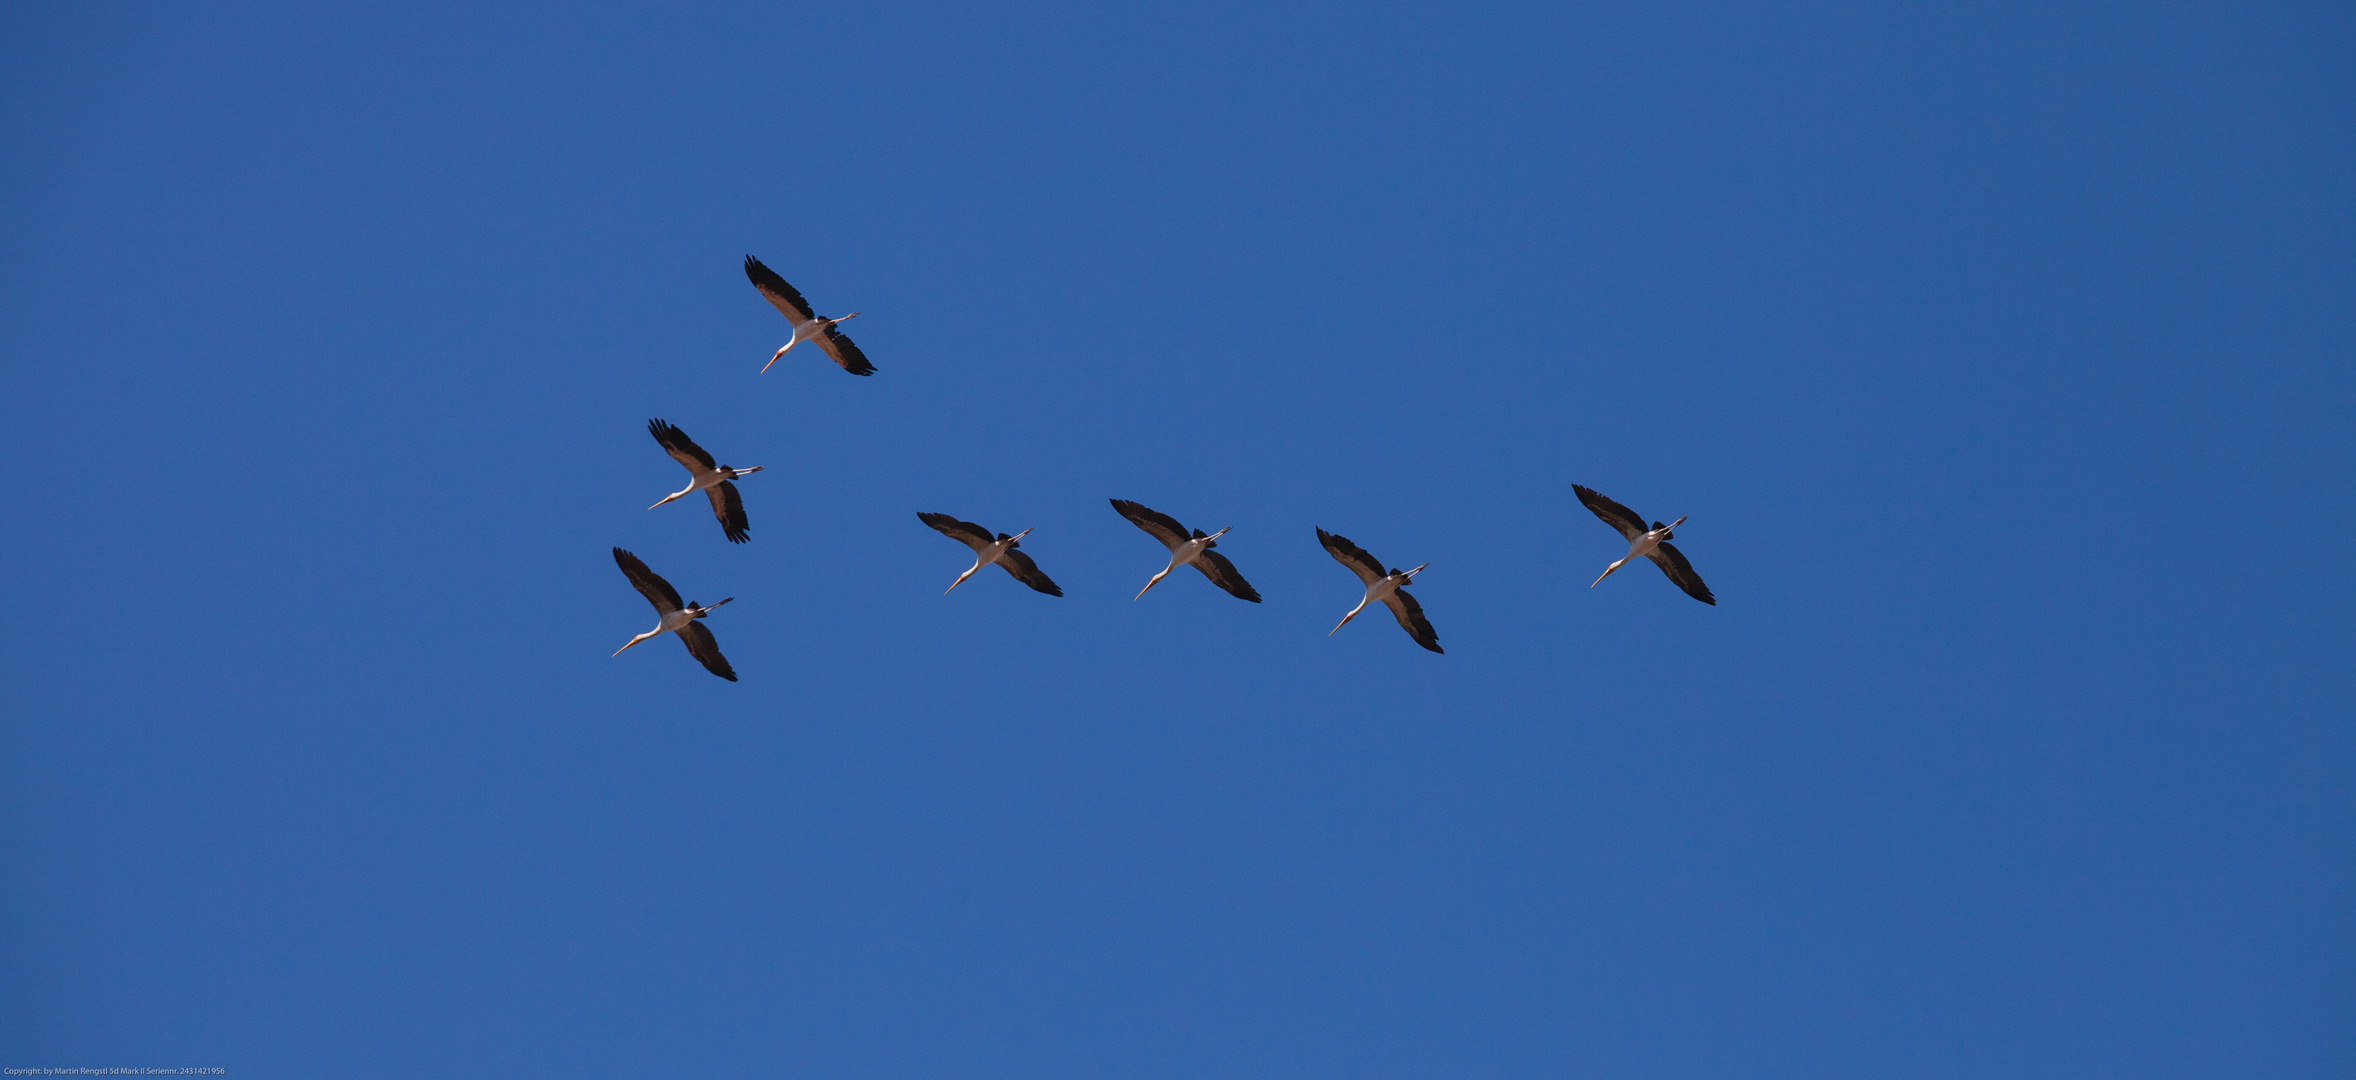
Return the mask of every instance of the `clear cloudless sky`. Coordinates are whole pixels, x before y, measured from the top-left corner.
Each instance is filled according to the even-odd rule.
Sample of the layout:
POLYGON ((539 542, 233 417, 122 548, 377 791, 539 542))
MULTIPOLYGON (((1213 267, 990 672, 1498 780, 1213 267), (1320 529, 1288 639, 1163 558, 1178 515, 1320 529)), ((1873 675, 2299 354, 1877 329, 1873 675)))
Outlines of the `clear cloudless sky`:
POLYGON ((13 5, 0 19, 0 596, 0 1065, 222 1068, 231 1076, 1396 1077, 2327 1077, 2356 1068, 2356 123, 2356 17, 2344 3, 1553 4, 1549 5, 13 5), (1314 541, 1320 525, 1407 566, 1448 654, 1422 652, 1382 612, 1325 635, 1361 589, 1314 541), (853 379, 810 349, 758 372, 788 331, 739 270, 751 252, 838 314, 881 371, 853 379), (610 560, 619 544, 700 600, 742 683, 711 678, 672 640, 608 656, 655 617, 610 560), (1645 564, 1588 588, 1626 545, 1571 495, 1578 482, 1665 521, 1721 602, 1695 604, 1645 564), (1240 604, 1188 570, 1132 602, 1167 554, 1105 500, 1130 497, 1209 530, 1267 600, 1240 604), (648 511, 686 478, 644 431, 656 416, 741 465, 753 541, 728 545, 700 497, 648 511), (924 510, 1012 530, 1069 595, 1041 597, 994 570, 943 596, 971 553, 916 521, 924 510))

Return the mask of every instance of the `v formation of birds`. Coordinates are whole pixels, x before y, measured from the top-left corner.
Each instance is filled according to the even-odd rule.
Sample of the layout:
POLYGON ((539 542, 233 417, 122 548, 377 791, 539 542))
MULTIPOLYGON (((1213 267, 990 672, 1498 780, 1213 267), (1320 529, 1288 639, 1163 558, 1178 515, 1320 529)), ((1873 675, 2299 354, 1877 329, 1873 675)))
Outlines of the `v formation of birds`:
MULTIPOLYGON (((667 632, 677 635, 693 657, 715 676, 734 682, 738 677, 703 620, 734 597, 709 605, 683 600, 677 590, 630 551, 615 547, 612 553, 621 571, 658 612, 659 626, 633 638, 614 655, 667 632)), ((1182 566, 1193 566, 1216 587, 1241 600, 1258 603, 1262 597, 1217 547, 1229 527, 1207 534, 1132 500, 1112 499, 1112 509, 1167 547, 1170 561, 1137 593, 1137 600, 1182 566)), ((1373 604, 1383 604, 1417 645, 1440 654, 1437 634, 1418 601, 1405 588, 1428 564, 1405 570, 1389 567, 1347 538, 1318 527, 1316 534, 1325 551, 1362 581, 1365 594, 1329 633, 1331 637, 1373 604)), ((756 290, 792 324, 791 338, 769 358, 771 366, 797 345, 811 342, 850 375, 869 376, 878 370, 839 327, 859 313, 820 317, 797 289, 749 254, 743 269, 756 290)), ((648 425, 655 442, 690 473, 690 485, 656 503, 652 509, 700 491, 705 494, 728 542, 749 542, 748 516, 735 480, 762 470, 762 466, 735 467, 720 463, 677 426, 657 418, 648 425)), ((1604 570, 1594 584, 1641 557, 1652 560, 1670 580, 1695 600, 1714 606, 1716 598, 1670 539, 1684 516, 1669 524, 1651 521, 1589 487, 1573 485, 1580 502, 1629 542, 1627 553, 1604 570)), ((1064 592, 1020 547, 1030 528, 1011 536, 943 513, 918 513, 919 521, 972 549, 976 560, 945 589, 951 592, 990 565, 998 565, 1017 581, 1051 597, 1064 592)))

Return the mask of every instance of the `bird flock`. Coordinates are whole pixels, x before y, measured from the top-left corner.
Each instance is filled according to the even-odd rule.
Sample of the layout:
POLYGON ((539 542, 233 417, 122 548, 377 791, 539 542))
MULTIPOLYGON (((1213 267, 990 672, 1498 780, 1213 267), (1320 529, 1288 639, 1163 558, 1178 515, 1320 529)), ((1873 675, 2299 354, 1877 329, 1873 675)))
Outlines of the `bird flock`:
MULTIPOLYGON (((1261 595, 1217 547, 1231 527, 1207 534, 1133 500, 1111 499, 1112 509, 1169 549, 1169 563, 1151 577, 1133 599, 1140 599, 1180 567, 1192 565, 1221 590, 1241 600, 1260 603, 1261 595)), ((613 655, 666 633, 676 634, 693 657, 715 676, 734 682, 738 677, 703 620, 734 597, 709 605, 682 600, 678 591, 634 554, 616 546, 612 554, 622 572, 657 611, 658 627, 635 636, 613 655)), ((1330 637, 1376 602, 1384 605, 1419 647, 1442 654, 1435 628, 1406 587, 1429 563, 1405 570, 1390 567, 1345 537, 1319 527, 1315 534, 1326 551, 1364 583, 1364 595, 1329 632, 1330 637)), ((720 463, 677 426, 656 418, 647 427, 658 445, 691 474, 688 486, 648 507, 653 509, 700 491, 706 496, 728 542, 749 542, 749 521, 736 480, 761 471, 763 466, 735 467, 720 463)), ((1607 566, 1591 587, 1638 558, 1650 558, 1686 595, 1713 606, 1716 599, 1682 553, 1668 542, 1685 517, 1668 524, 1652 521, 1588 487, 1573 485, 1580 502, 1629 542, 1627 554, 1607 566)), ((743 266, 750 283, 793 325, 790 339, 772 355, 763 372, 800 343, 812 342, 848 374, 870 376, 878 370, 839 327, 859 312, 832 318, 819 316, 799 291, 749 254, 743 266)), ((1020 547, 1031 529, 1010 535, 946 514, 922 511, 918 521, 972 549, 976 560, 943 591, 952 591, 993 563, 1036 592, 1061 598, 1063 591, 1020 547)))

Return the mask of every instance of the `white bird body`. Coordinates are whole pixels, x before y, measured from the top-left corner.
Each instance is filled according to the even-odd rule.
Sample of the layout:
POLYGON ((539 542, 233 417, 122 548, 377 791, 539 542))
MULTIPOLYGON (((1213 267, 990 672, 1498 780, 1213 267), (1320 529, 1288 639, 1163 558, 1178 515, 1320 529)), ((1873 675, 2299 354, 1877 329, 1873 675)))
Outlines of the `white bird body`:
POLYGON ((726 481, 761 471, 766 467, 758 466, 739 468, 723 467, 707 471, 696 470, 688 487, 669 495, 648 509, 655 508, 694 493, 715 487, 726 481))
POLYGON ((637 644, 665 633, 676 633, 734 598, 730 598, 706 607, 684 608, 661 612, 657 628, 635 636, 613 655, 617 656, 637 644))
POLYGON ((1379 603, 1389 608, 1401 626, 1419 646, 1436 653, 1445 653, 1438 643, 1437 634, 1417 601, 1403 589, 1429 564, 1422 564, 1407 570, 1385 569, 1385 564, 1344 537, 1319 528, 1317 532, 1321 545, 1339 562, 1359 577, 1366 587, 1361 601, 1345 615, 1329 633, 1330 638, 1371 605, 1379 603))
POLYGON ((794 321, 792 333, 787 344, 777 351, 770 362, 772 364, 795 346, 818 337, 829 327, 856 317, 859 313, 853 312, 839 318, 798 318, 794 321))
POLYGON ((1160 581, 1177 568, 1195 563, 1219 537, 1232 530, 1230 525, 1206 537, 1197 537, 1172 547, 1170 561, 1164 569, 1152 577, 1135 599, 1140 598, 1160 581))
POLYGON ((691 474, 689 487, 667 496, 648 508, 653 509, 698 491, 707 492, 716 518, 731 542, 741 543, 749 540, 749 526, 740 495, 731 480, 763 470, 761 466, 738 468, 719 463, 677 427, 659 419, 649 421, 650 433, 669 455, 691 474))
POLYGON ((952 591, 982 568, 997 562, 1032 530, 1028 528, 1005 539, 996 541, 977 550, 975 564, 959 576, 945 592, 952 591))
POLYGON ((1687 519, 1681 516, 1676 522, 1641 533, 1632 540, 1627 555, 1610 565, 1591 587, 1623 566, 1637 559, 1651 556, 1659 547, 1662 541, 1670 536, 1675 527, 1687 519))
POLYGON ((1168 565, 1153 577, 1138 594, 1139 598, 1180 566, 1193 565, 1217 587, 1240 599, 1257 603, 1263 599, 1226 558, 1215 550, 1217 539, 1232 530, 1229 526, 1209 535, 1189 530, 1173 518, 1132 501, 1115 499, 1110 501, 1116 511, 1165 545, 1172 552, 1168 565))
POLYGON ((818 338, 830 331, 838 324, 858 316, 859 312, 853 312, 839 318, 818 318, 797 324, 788 342, 773 354, 762 370, 764 372, 797 344, 818 338))
POLYGON ((748 255, 745 261, 745 272, 758 291, 791 323, 793 330, 788 342, 775 353, 763 371, 801 342, 813 341, 847 372, 856 375, 872 375, 876 370, 854 343, 835 328, 860 314, 856 311, 837 318, 819 317, 801 293, 756 259, 748 255))
POLYGON ((658 612, 658 628, 635 636, 613 654, 617 657, 635 645, 667 633, 676 633, 693 656, 711 673, 732 682, 738 679, 731 666, 721 653, 709 629, 697 623, 711 612, 732 601, 732 597, 708 606, 682 601, 677 592, 666 580, 653 572, 633 554, 620 548, 613 548, 616 563, 636 588, 658 612))
POLYGON ((1395 594, 1399 588, 1407 584, 1429 564, 1427 563, 1409 570, 1385 576, 1367 585, 1363 598, 1356 607, 1350 610, 1329 634, 1330 636, 1356 617, 1370 604, 1381 602, 1395 594))
POLYGON ((921 513, 917 516, 924 524, 966 545, 975 552, 976 561, 943 592, 952 591, 986 566, 996 564, 1005 568, 1010 575, 1036 591, 1055 596, 1063 596, 1062 590, 1036 564, 1028 555, 1019 550, 1021 540, 1033 530, 1028 528, 1015 535, 995 534, 980 525, 944 514, 921 513))
POLYGON ((1629 543, 1628 553, 1613 563, 1592 583, 1591 588, 1624 566, 1640 558, 1648 558, 1656 564, 1672 582, 1694 599, 1715 606, 1715 597, 1682 553, 1670 542, 1673 530, 1687 519, 1681 516, 1674 522, 1665 525, 1656 521, 1648 528, 1643 517, 1594 490, 1574 484, 1574 491, 1582 503, 1600 519, 1622 534, 1629 543))

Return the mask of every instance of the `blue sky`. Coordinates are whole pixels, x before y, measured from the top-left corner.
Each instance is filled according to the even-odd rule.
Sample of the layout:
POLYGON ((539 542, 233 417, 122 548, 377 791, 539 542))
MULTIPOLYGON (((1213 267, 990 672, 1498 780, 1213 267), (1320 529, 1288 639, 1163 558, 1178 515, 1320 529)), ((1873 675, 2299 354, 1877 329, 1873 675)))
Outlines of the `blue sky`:
POLYGON ((9 700, 0 749, 0 1064, 219 1067, 235 1075, 1377 1076, 2163 1077, 2344 1075, 2356 1057, 2356 676, 2351 676, 2356 264, 2350 257, 2356 18, 2332 5, 1026 6, 212 8, 165 4, 10 11, 0 22, 0 306, 9 700), (1324 636, 1360 589, 1315 543, 1320 526, 1406 566, 1449 654, 1427 655, 1382 617, 1324 636), (850 324, 880 374, 858 380, 799 350, 759 375, 786 329, 739 272, 750 252, 850 324), (654 619, 607 555, 619 544, 700 600, 743 682, 714 680, 670 641, 607 655, 654 619), (1645 566, 1585 587, 1625 546, 1570 495, 1578 482, 1666 521, 1721 603, 1697 605, 1645 566), (1105 504, 1118 496, 1212 530, 1267 602, 1239 604, 1190 572, 1131 602, 1166 554, 1105 504), (754 541, 729 546, 699 500, 645 510, 684 478, 643 430, 658 415, 740 465, 754 541), (923 510, 1012 530, 1069 596, 1040 597, 994 571, 943 597, 970 554, 915 521, 923 510))

